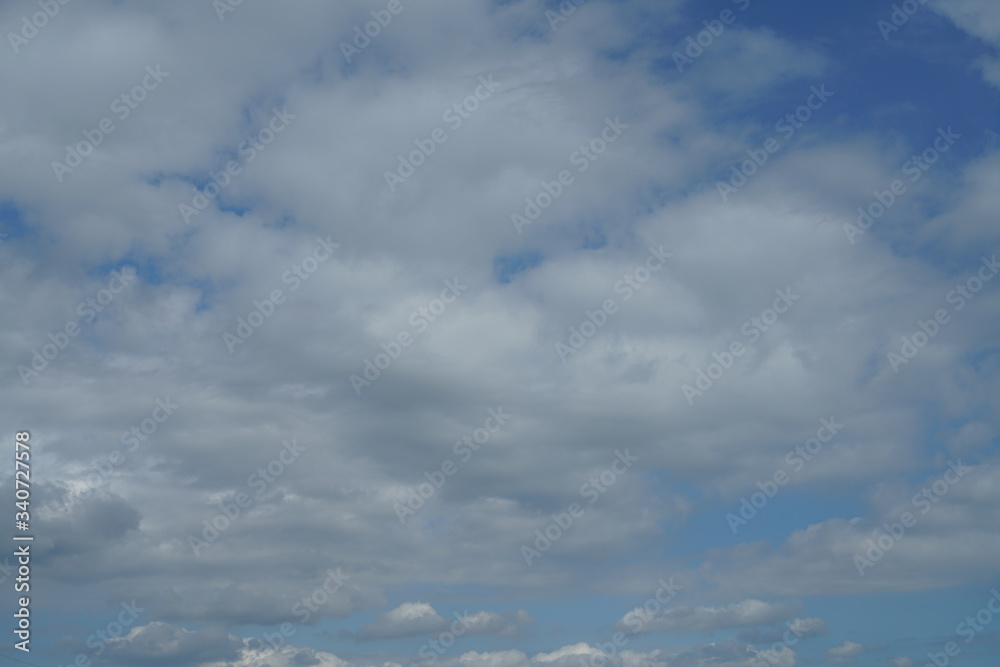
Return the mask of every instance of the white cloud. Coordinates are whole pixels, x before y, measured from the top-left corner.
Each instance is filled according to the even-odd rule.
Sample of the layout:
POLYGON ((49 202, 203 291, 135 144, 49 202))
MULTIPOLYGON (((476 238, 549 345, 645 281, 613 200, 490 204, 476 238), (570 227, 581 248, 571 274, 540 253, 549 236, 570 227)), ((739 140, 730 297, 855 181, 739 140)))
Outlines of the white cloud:
POLYGON ((523 610, 503 614, 483 611, 472 613, 467 612, 455 613, 452 618, 443 618, 429 604, 421 602, 411 603, 407 602, 385 613, 377 614, 375 620, 361 628, 358 633, 344 632, 344 636, 352 636, 362 640, 368 640, 429 635, 446 631, 454 626, 461 631, 461 635, 487 635, 514 636, 526 626, 535 621, 523 610))
POLYGON ((824 655, 828 661, 839 663, 855 663, 857 658, 864 652, 864 647, 860 644, 846 640, 842 645, 827 650, 824 655))
POLYGON ((640 632, 662 631, 681 632, 688 632, 767 625, 786 620, 795 613, 795 608, 786 604, 765 602, 758 600, 749 599, 721 607, 680 607, 665 610, 650 618, 648 612, 642 607, 637 608, 625 615, 616 626, 621 629, 629 626, 629 621, 636 619, 643 621, 640 632))
MULTIPOLYGON (((746 14, 681 76, 671 64, 670 51, 702 19, 680 0, 588 1, 551 32, 541 0, 414 1, 350 64, 340 48, 378 2, 242 3, 220 23, 211 2, 131 3, 69 2, 0 72, 4 95, 0 103, 0 306, 4 310, 2 409, 37 438, 35 555, 46 597, 68 615, 135 598, 150 611, 146 626, 114 650, 126 664, 228 660, 239 627, 351 622, 352 638, 383 642, 444 631, 455 620, 427 590, 491 589, 511 600, 530 595, 541 608, 584 591, 635 598, 600 622, 609 624, 671 572, 685 584, 683 606, 660 611, 646 629, 678 633, 740 628, 740 640, 670 653, 623 652, 627 665, 744 665, 755 652, 742 641, 774 636, 801 608, 768 600, 878 591, 924 590, 996 579, 1000 528, 993 444, 1000 427, 994 356, 1000 295, 993 282, 898 376, 884 362, 887 351, 944 303, 967 259, 996 246, 1000 161, 970 130, 952 166, 940 165, 855 245, 842 229, 925 140, 860 120, 842 91, 727 202, 714 185, 771 126, 770 102, 844 74, 834 49, 746 14), (823 500, 802 519, 782 519, 771 539, 681 543, 694 521, 718 522, 779 468, 830 414, 847 427, 781 491, 823 500), (927 439, 968 460, 975 472, 861 579, 850 562, 885 521, 894 521, 940 462, 927 439), (601 472, 621 444, 641 458, 628 483, 614 485, 528 570, 518 553, 601 472), (177 212, 279 107, 296 116, 187 226, 177 212), (15 369, 32 361, 124 264, 138 267, 140 275, 25 387, 15 369), (157 64, 170 74, 60 183, 51 166, 109 115, 113 103, 157 64), (402 526, 393 505, 428 481, 499 405, 515 415, 402 526), (347 379, 388 348, 454 277, 469 285, 359 397, 347 379), (749 349, 692 407, 680 391, 735 340, 749 349), (573 170, 574 182, 519 236, 509 218, 564 170, 573 170), (620 309, 566 364, 553 348, 610 297, 620 309), (440 126, 449 137, 391 194, 384 175, 440 126), (674 253, 667 265, 626 300, 616 287, 653 245, 674 253), (278 288, 286 299, 231 355, 222 339, 278 288), (793 285, 802 300, 750 344, 741 328, 793 285), (571 160, 616 116, 630 127, 581 173, 571 160), (294 292, 285 278, 327 236, 341 246, 294 292), (499 87, 456 129, 442 117, 491 75, 499 87), (124 442, 167 395, 181 406, 132 450, 124 442), (290 437, 307 449, 258 493, 254 485, 290 437), (830 510, 828 498, 862 502, 862 516, 830 510), (352 575, 335 593, 324 585, 331 567, 352 575), (595 567, 626 561, 614 577, 594 580, 595 567), (205 553, 192 553, 191 539, 218 532, 205 553), (529 254, 537 264, 499 280, 529 254)), ((466 618, 471 634, 499 644, 532 632, 527 611, 493 612, 478 600, 466 618)), ((996 46, 1000 24, 994 3, 956 0, 932 4, 966 30, 996 46)), ((527 655, 514 650, 452 655, 448 660, 500 665, 583 660, 596 649, 586 643, 527 655)), ((303 646, 272 657, 293 664, 339 664, 339 658, 303 646)), ((17 30, 25 8, 0 6, 0 24, 17 30)), ((792 619, 808 637, 827 630, 821 618, 792 619)))

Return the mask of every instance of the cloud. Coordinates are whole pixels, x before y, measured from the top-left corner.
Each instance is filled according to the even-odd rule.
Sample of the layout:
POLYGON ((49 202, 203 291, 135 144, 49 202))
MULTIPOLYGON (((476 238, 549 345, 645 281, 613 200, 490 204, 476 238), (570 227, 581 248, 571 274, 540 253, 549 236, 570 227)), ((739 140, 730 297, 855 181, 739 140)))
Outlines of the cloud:
POLYGON ((354 638, 361 641, 380 639, 422 636, 427 636, 445 631, 454 626, 460 629, 464 628, 461 634, 478 635, 515 636, 534 621, 524 610, 500 614, 492 612, 459 613, 455 612, 454 619, 443 618, 427 602, 404 603, 388 612, 377 614, 375 620, 361 628, 360 632, 341 631, 342 636, 354 638))
POLYGON ((156 621, 134 628, 126 636, 110 639, 107 643, 107 649, 102 658, 113 665, 172 665, 201 664, 238 659, 241 653, 242 642, 227 633, 219 626, 208 627, 197 631, 190 631, 156 621))
POLYGON ((851 664, 856 663, 858 658, 865 650, 861 644, 849 641, 845 641, 842 645, 829 649, 824 653, 824 657, 831 662, 851 664))
POLYGON ((616 623, 616 629, 625 629, 634 618, 644 621, 640 632, 664 631, 677 632, 692 632, 763 625, 767 625, 786 620, 796 612, 796 607, 781 603, 768 603, 753 599, 749 599, 719 607, 681 607, 665 610, 651 618, 642 607, 632 610, 616 623))
MULTIPOLYGON (((939 0, 929 6, 934 10, 948 17, 959 27, 972 35, 989 43, 995 48, 1000 46, 1000 9, 988 0, 939 0)), ((973 64, 982 71, 985 79, 996 87, 1000 87, 1000 60, 994 56, 983 55, 973 64)))
MULTIPOLYGON (((671 653, 622 651, 628 665, 743 664, 792 624, 806 637, 825 633, 822 596, 926 591, 996 581, 1000 540, 996 339, 1000 293, 992 280, 897 375, 885 356, 948 303, 946 296, 999 242, 1000 153, 982 79, 961 76, 971 64, 996 83, 997 10, 990 0, 941 0, 919 11, 942 12, 963 31, 901 32, 887 46, 867 13, 832 3, 804 24, 755 2, 681 73, 671 54, 719 14, 680 0, 588 0, 552 30, 542 0, 404 1, 388 25, 376 28, 382 2, 239 3, 220 18, 212 2, 131 3, 62 3, 1 72, 0 100, 0 285, 3 421, 33 432, 33 566, 65 647, 110 622, 101 613, 131 599, 146 609, 142 628, 114 648, 123 664, 245 662, 267 647, 232 637, 292 622, 303 645, 273 654, 289 664, 409 664, 415 658, 386 653, 402 637, 431 637, 450 628, 457 598, 470 636, 440 660, 501 665, 582 662, 594 653, 587 632, 631 621, 672 635, 671 653), (852 563, 946 466, 959 457, 973 470, 861 578, 852 563), (844 231, 858 216, 949 123, 963 136, 853 244, 844 231), (827 80, 835 96, 755 168, 775 123, 827 80), (782 469, 789 481, 741 533, 729 535, 725 520, 782 469), (575 503, 585 510, 528 569, 520 552, 575 503), (786 459, 832 415, 846 428, 797 471, 786 459), (619 446, 639 457, 627 484, 614 484, 589 502, 619 446), (685 586, 671 610, 638 606, 670 575, 685 586), (738 641, 683 647, 684 634, 728 630, 738 641), (752 175, 724 202, 717 188, 750 160, 752 175), (771 323, 775 291, 789 288, 802 298, 771 323), (663 247, 670 260, 641 282, 649 249, 663 247), (566 617, 564 602, 583 593, 601 602, 566 617), (484 439, 486 419, 498 408, 515 416, 484 439), (365 40, 365 28, 380 33, 348 61, 342 45, 365 40), (282 463, 282 443, 293 439, 305 448, 293 463, 282 463), (136 279, 105 301, 124 267, 135 267, 136 279), (710 380, 710 388, 689 405, 681 387, 710 380), (469 286, 442 310, 445 280, 469 286), (521 234, 511 221, 533 207, 541 210, 521 234), (946 82, 961 82, 974 98, 940 94, 946 82), (586 339, 564 362, 555 345, 586 339), (396 508, 405 501, 421 507, 403 523, 396 508), (52 167, 86 151, 70 174, 52 167), (187 224, 179 206, 205 203, 187 224), (151 70, 166 73, 155 88, 141 83, 151 70), (610 122, 624 129, 613 143, 602 138, 610 122), (621 563, 614 577, 594 577, 609 563, 621 563), (343 586, 328 583, 338 568, 350 577, 343 586), (180 406, 160 422, 163 399, 180 406), (359 396, 351 376, 373 382, 359 396), (746 352, 725 363, 734 341, 746 352), (385 176, 412 169, 400 184, 385 176)), ((0 2, 0 24, 15 34, 42 9, 0 2)), ((15 491, 10 466, 0 473, 0 495, 15 491)), ((886 638, 910 634, 880 618, 886 638)))

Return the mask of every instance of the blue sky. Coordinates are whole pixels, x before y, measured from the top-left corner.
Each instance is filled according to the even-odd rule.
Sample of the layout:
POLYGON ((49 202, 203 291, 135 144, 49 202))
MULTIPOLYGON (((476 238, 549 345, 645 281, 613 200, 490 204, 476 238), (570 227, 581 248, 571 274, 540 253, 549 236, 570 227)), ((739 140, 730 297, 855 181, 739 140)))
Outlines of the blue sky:
MULTIPOLYGON (((0 108, 0 275, 6 379, 0 386, 7 442, 26 429, 32 435, 32 649, 0 637, 0 661, 55 666, 290 667, 731 667, 996 665, 1000 651, 998 347, 1000 166, 1000 6, 990 0, 806 3, 778 0, 391 1, 181 2, 2 3, 6 39, 0 108)), ((0 568, 5 608, 16 609, 12 577, 0 568)), ((0 482, 13 498, 13 469, 0 482)))

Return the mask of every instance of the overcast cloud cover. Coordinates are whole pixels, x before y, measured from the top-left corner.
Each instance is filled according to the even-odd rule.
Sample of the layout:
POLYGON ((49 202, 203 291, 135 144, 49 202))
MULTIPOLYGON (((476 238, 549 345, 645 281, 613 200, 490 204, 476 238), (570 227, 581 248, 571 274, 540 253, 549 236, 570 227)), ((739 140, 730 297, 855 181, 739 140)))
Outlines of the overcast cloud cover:
POLYGON ((800 2, 796 0, 293 0, 87 0, 2 1, 0 84, 0 295, 3 311, 0 401, 7 461, 0 480, 14 532, 14 433, 31 432, 31 653, 14 648, 14 542, 4 551, 2 655, 34 665, 188 666, 709 667, 852 665, 995 667, 1000 659, 1000 278, 1000 115, 1000 3, 990 0, 800 2))

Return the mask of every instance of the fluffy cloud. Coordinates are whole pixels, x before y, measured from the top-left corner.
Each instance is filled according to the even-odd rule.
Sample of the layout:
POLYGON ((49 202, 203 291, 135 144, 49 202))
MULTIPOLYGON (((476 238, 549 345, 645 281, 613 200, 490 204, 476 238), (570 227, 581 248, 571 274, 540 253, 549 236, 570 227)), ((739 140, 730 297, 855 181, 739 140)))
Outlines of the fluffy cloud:
POLYGON ((110 664, 131 665, 135 664, 154 665, 171 665, 200 664, 239 659, 243 643, 217 626, 195 631, 190 631, 160 622, 153 622, 147 625, 136 627, 125 636, 111 639, 108 643, 108 649, 103 658, 110 664))
MULTIPOLYGON (((751 667, 763 660, 777 667, 795 667, 795 653, 789 650, 766 654, 735 642, 700 644, 676 653, 668 653, 660 649, 644 652, 626 650, 615 656, 608 656, 596 648, 584 643, 564 646, 552 652, 530 655, 518 650, 483 652, 471 651, 437 660, 442 667, 592 667, 595 661, 603 660, 614 667, 751 667)), ((269 664, 275 667, 295 667, 302 665, 321 667, 401 667, 404 663, 389 658, 373 661, 344 660, 329 652, 286 646, 275 649, 246 648, 238 661, 205 663, 203 667, 249 667, 260 664, 269 664)))
MULTIPOLYGON (((951 19, 958 27, 996 47, 1000 45, 1000 8, 988 0, 936 0, 930 7, 951 19)), ((1000 59, 983 55, 975 64, 981 69, 985 79, 995 86, 1000 87, 1000 59)))
POLYGON ((628 613, 618 622, 617 627, 621 629, 629 626, 629 621, 636 618, 644 621, 640 632, 662 631, 681 632, 690 632, 763 625, 767 625, 786 620, 796 612, 796 608, 783 603, 769 603, 753 599, 749 599, 721 607, 682 607, 667 609, 650 618, 644 608, 638 608, 628 613))
POLYGON ((827 650, 824 654, 827 660, 837 663, 844 663, 851 664, 857 662, 857 658, 865 651, 864 646, 854 642, 846 641, 841 645, 827 650))
MULTIPOLYGON (((235 638, 290 622, 301 635, 268 658, 275 664, 410 664, 406 638, 444 632, 455 619, 436 610, 468 606, 469 636, 441 661, 506 665, 580 663, 595 655, 590 633, 643 615, 661 577, 676 576, 685 597, 654 613, 645 631, 720 632, 718 644, 622 651, 622 665, 745 665, 789 623, 809 638, 827 631, 815 596, 927 591, 996 580, 1000 527, 995 441, 1000 429, 995 351, 1000 282, 987 283, 898 374, 886 357, 948 302, 947 295, 996 249, 1000 153, 963 104, 941 119, 920 108, 942 96, 908 68, 866 103, 869 71, 843 66, 850 53, 881 59, 881 37, 842 48, 824 18, 790 24, 796 13, 754 3, 681 73, 672 53, 716 17, 680 0, 588 1, 551 29, 541 0, 410 1, 348 62, 343 53, 385 5, 369 2, 239 3, 219 17, 216 2, 129 3, 102 0, 62 5, 0 72, 0 108, 0 248, 4 422, 32 432, 35 585, 60 624, 56 658, 72 652, 121 600, 137 600, 148 616, 108 655, 123 664, 232 664, 260 659, 268 647, 235 638), (963 138, 853 243, 844 229, 952 119, 963 138), (971 468, 863 577, 854 563, 942 472, 951 458, 971 468), (827 80, 835 95, 756 169, 751 155, 827 80), (737 536, 724 518, 780 470, 789 480, 737 536), (813 458, 788 459, 813 437, 821 419, 837 419, 845 428, 813 458), (750 159, 754 175, 724 202, 717 187, 750 159), (566 619, 565 600, 599 595, 600 603, 566 619), (638 457, 629 471, 612 476, 616 449, 638 457), (777 315, 776 292, 791 290, 795 305, 777 315), (529 568, 520 549, 549 541, 529 568), (671 255, 656 271, 644 263, 660 247, 671 255), (512 417, 487 431, 496 410, 512 417), (534 218, 519 233, 511 215, 534 218), (689 403, 683 386, 705 387, 689 403)), ((996 11, 987 1, 944 0, 927 6, 991 45, 998 40, 996 11)), ((28 8, 0 5, 0 24, 18 32, 28 8)), ((831 5, 854 36, 858 17, 831 5)), ((4 471, 0 494, 13 492, 13 470, 4 471)), ((947 60, 949 77, 975 62, 947 60)), ((914 634, 886 626, 887 638, 914 634)))
POLYGON ((497 635, 509 637, 517 634, 527 625, 535 621, 523 610, 502 614, 492 612, 454 613, 454 620, 442 617, 427 603, 417 602, 403 604, 387 612, 378 614, 374 621, 366 625, 357 633, 344 632, 342 635, 364 640, 407 637, 429 635, 446 631, 450 628, 457 627, 463 635, 497 635))

